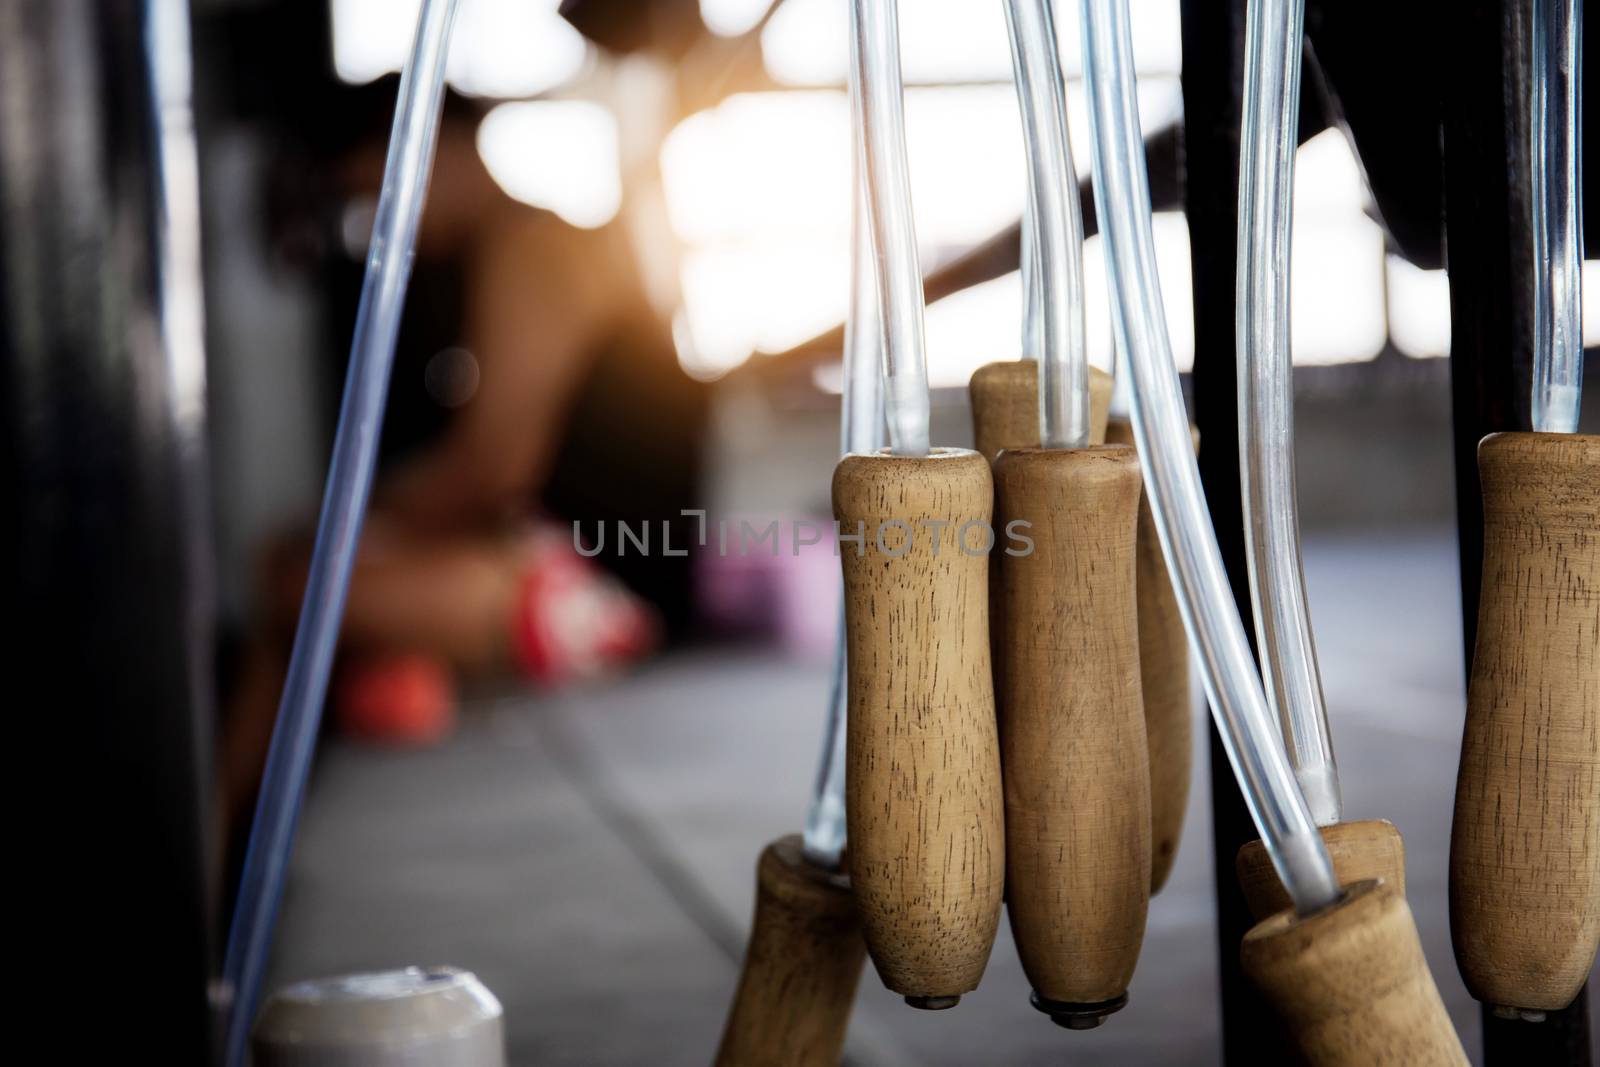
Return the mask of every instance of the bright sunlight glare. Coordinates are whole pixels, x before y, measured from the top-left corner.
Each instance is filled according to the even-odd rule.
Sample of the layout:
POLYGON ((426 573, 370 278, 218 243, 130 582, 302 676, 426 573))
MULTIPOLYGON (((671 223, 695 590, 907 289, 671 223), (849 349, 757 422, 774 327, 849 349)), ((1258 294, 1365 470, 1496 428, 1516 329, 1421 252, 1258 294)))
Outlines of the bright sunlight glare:
MULTIPOLYGON (((583 69, 589 48, 582 36, 556 13, 560 0, 461 0, 447 63, 447 78, 455 89, 469 95, 503 98, 530 97, 568 82, 583 69)), ((331 9, 335 70, 343 81, 360 84, 400 69, 410 49, 422 0, 332 0, 331 9)))
POLYGON ((617 124, 612 114, 600 104, 576 100, 511 102, 499 105, 486 114, 478 129, 478 150, 489 172, 508 195, 526 203, 552 211, 571 224, 583 228, 600 227, 616 216, 622 199, 617 124))

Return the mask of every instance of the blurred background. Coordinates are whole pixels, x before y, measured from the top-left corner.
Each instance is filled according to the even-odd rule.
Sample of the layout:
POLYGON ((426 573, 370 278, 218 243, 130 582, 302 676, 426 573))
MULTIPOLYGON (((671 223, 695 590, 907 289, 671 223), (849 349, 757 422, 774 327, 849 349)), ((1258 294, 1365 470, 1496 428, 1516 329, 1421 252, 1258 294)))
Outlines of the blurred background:
MULTIPOLYGON (((841 326, 849 284, 850 164, 845 3, 833 0, 461 0, 439 153, 394 368, 380 470, 268 983, 414 962, 474 969, 505 1003, 512 1063, 707 1063, 738 971, 759 848, 801 825, 821 737, 839 589, 831 542, 723 555, 696 544, 699 521, 826 523, 836 448, 841 326)), ((63 603, 29 648, 60 674, 62 634, 111 604, 71 661, 198 655, 197 688, 164 674, 191 751, 160 743, 159 783, 189 782, 164 802, 196 844, 174 861, 200 889, 169 906, 195 918, 180 975, 214 968, 285 667, 339 399, 398 79, 416 22, 418 0, 193 0, 139 61, 140 23, 89 4, 0 3, 0 158, 5 159, 9 407, 22 513, 52 516, 53 472, 89 470, 79 486, 166 485, 122 512, 109 505, 70 542, 26 524, 17 560, 51 559, 20 587, 63 603), (50 400, 64 373, 24 359, 29 322, 84 322, 83 336, 149 325, 102 292, 78 302, 71 257, 26 270, 40 203, 80 219, 151 157, 163 159, 177 205, 165 220, 200 287, 174 294, 191 332, 167 335, 165 380, 181 402, 162 477, 108 427, 141 395, 137 380, 69 404, 50 400), (176 79, 145 145, 124 133, 150 118, 124 96, 141 60, 176 79), (107 158, 45 149, 56 114, 24 115, 28 92, 47 92, 64 128, 106 132, 107 158), (148 536, 163 551, 98 554, 149 507, 177 517, 148 536), (39 181, 41 157, 94 175, 80 190, 39 181)), ((1444 875, 1463 698, 1451 281, 1445 271, 1447 33, 1429 5, 1314 5, 1295 181, 1292 310, 1300 503, 1313 617, 1351 817, 1390 817, 1408 839, 1410 895, 1440 989, 1475 1057, 1479 1023, 1450 958, 1444 875)), ((966 381, 980 364, 1019 356, 1021 299, 1016 250, 1026 173, 1001 6, 920 0, 900 5, 911 180, 924 271, 936 442, 971 444, 966 381)), ((847 1056, 855 1064, 1222 1062, 1219 973, 1208 738, 1197 729, 1195 779, 1176 873, 1153 907, 1130 1008, 1091 1034, 1060 1032, 1034 1011, 1005 930, 982 989, 951 1014, 914 1013, 865 975, 847 1056)), ((1186 389, 1213 320, 1231 318, 1231 217, 1185 214, 1231 174, 1189 144, 1186 31, 1179 0, 1133 0, 1133 25, 1164 305, 1186 389)), ((1086 179, 1089 146, 1077 17, 1059 12, 1073 148, 1086 179)), ((103 847, 139 830, 136 810, 107 825, 120 780, 109 777, 70 803, 103 847)), ((1113 369, 1100 237, 1086 245, 1091 360, 1113 369)), ((1585 262, 1585 345, 1600 343, 1600 259, 1585 262)), ((117 268, 116 217, 110 208, 89 254, 117 268)), ((64 697, 87 706, 108 696, 90 676, 64 697)), ((1600 430, 1593 357, 1584 429, 1600 430)), ((142 730, 130 713, 105 744, 142 730)))

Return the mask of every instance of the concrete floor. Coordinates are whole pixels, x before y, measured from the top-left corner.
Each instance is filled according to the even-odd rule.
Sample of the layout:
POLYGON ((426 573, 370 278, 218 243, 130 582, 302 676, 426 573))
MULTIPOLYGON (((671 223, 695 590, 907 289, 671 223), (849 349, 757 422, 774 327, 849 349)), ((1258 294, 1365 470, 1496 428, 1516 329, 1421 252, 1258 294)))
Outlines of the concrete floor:
MULTIPOLYGON (((748 923, 755 856, 764 842, 800 826, 819 740, 827 670, 756 651, 720 651, 663 659, 625 680, 557 697, 520 695, 474 701, 456 738, 433 751, 391 752, 331 743, 323 750, 303 823, 274 960, 272 985, 310 976, 415 963, 451 963, 475 970, 505 1003, 512 1064, 707 1064, 716 1044, 748 923)), ((1409 895, 1436 978, 1471 1054, 1478 1055, 1477 1012, 1456 975, 1449 947, 1445 886, 1448 835, 1463 697, 1454 545, 1446 530, 1316 538, 1307 545, 1307 572, 1328 703, 1334 723, 1349 817, 1390 817, 1407 840, 1409 895)), ((1172 881, 1151 906, 1143 959, 1127 1009, 1098 1031, 1076 1035, 1055 1028, 1027 1005, 1027 987, 1004 923, 983 986, 952 1013, 919 1013, 906 1008, 866 972, 847 1049, 855 1064, 1207 1064, 1219 1061, 1206 762, 1198 748, 1190 816, 1172 881)))

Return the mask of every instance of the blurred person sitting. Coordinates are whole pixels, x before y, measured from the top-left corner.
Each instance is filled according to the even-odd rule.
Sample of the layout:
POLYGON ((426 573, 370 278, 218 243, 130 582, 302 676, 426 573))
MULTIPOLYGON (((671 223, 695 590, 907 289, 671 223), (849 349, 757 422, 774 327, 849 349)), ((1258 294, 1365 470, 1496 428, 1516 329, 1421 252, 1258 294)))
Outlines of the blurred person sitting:
MULTIPOLYGON (((586 232, 509 197, 486 170, 476 143, 479 107, 452 92, 447 102, 397 350, 375 488, 347 598, 330 707, 335 718, 352 733, 391 740, 428 741, 449 726, 454 678, 517 671, 540 684, 555 685, 626 663, 665 638, 682 637, 689 624, 688 564, 670 559, 610 557, 611 574, 575 551, 573 528, 550 518, 676 525, 675 543, 686 543, 681 509, 692 507, 706 391, 679 370, 667 329, 647 303, 627 234, 619 223, 586 232)), ((288 260, 316 265, 326 303, 330 352, 341 377, 353 327, 372 209, 380 186, 398 79, 390 77, 321 102, 300 153, 281 158, 272 212, 274 244, 288 260)), ((223 819, 230 826, 249 808, 264 764, 310 559, 311 536, 303 529, 268 547, 261 567, 257 608, 223 726, 221 764, 223 819)))

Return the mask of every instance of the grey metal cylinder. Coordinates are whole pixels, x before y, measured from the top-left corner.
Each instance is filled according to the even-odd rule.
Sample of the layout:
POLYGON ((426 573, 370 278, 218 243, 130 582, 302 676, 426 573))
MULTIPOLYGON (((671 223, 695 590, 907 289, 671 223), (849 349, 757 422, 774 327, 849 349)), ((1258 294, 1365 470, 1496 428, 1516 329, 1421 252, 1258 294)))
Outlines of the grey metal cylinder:
POLYGON ((304 981, 281 989, 268 1000, 256 1022, 252 1040, 253 1067, 505 1067, 502 1008, 495 996, 470 972, 451 967, 409 968, 304 981))

